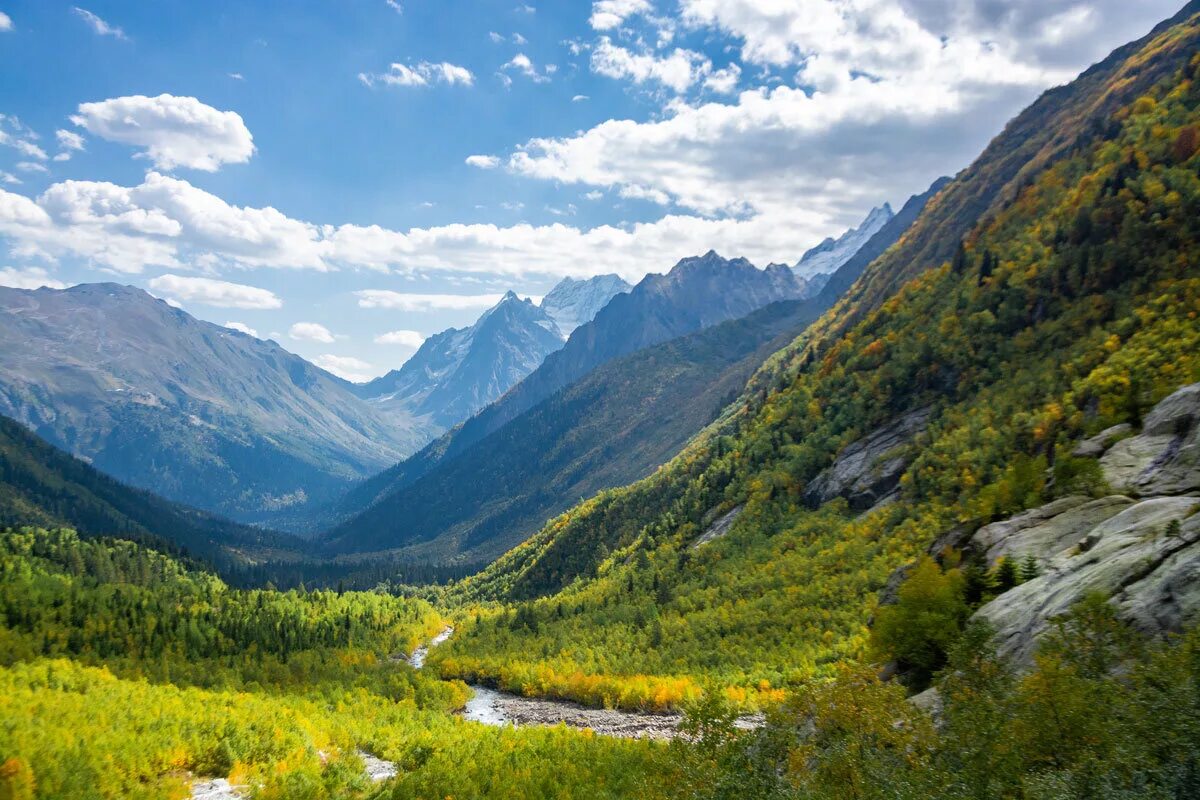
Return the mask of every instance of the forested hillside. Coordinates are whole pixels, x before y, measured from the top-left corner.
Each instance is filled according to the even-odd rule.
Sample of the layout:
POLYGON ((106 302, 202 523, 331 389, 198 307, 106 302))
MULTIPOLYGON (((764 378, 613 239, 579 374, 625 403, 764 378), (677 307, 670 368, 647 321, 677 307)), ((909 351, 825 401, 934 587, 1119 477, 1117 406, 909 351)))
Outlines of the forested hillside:
POLYGON ((166 501, 150 493, 124 485, 76 458, 54 448, 15 421, 0 416, 0 528, 19 525, 68 526, 88 536, 119 536, 191 552, 221 567, 239 568, 245 561, 236 555, 238 550, 286 550, 301 544, 292 538, 241 525, 166 501))
POLYGON ((0 792, 12 798, 53 797, 144 798, 185 797, 193 777, 222 777, 267 799, 369 797, 377 788, 363 772, 362 752, 390 760, 403 772, 390 786, 396 797, 525 797, 542 795, 555 784, 557 797, 630 797, 650 786, 650 774, 661 787, 644 796, 668 797, 672 771, 660 746, 591 737, 563 730, 514 731, 467 724, 448 715, 468 696, 465 686, 440 681, 392 660, 441 628, 441 618, 427 603, 371 593, 240 591, 229 588, 214 576, 185 569, 170 558, 127 542, 80 540, 73 532, 30 529, 0 532, 0 792), (529 765, 519 771, 505 767, 515 761, 529 765))
POLYGON ((1121 422, 1137 425, 1154 403, 1200 377, 1200 281, 1195 272, 1200 196, 1199 26, 1187 17, 1061 91, 1094 112, 1035 132, 1074 143, 1015 165, 1009 156, 1028 148, 1026 127, 1014 124, 925 211, 937 220, 948 198, 983 192, 1005 163, 1022 173, 1023 188, 953 243, 946 261, 900 262, 905 258, 926 259, 921 222, 868 271, 847 302, 764 367, 737 410, 656 475, 634 486, 601 494, 548 524, 535 538, 456 590, 461 598, 520 600, 514 610, 479 614, 438 658, 444 674, 485 677, 521 689, 631 705, 667 705, 687 697, 706 678, 730 685, 734 700, 751 703, 863 655, 875 596, 893 572, 950 530, 972 529, 1078 488, 1070 450, 1082 438, 1121 422), (872 305, 861 289, 891 278, 901 262, 910 280, 890 298, 872 305))

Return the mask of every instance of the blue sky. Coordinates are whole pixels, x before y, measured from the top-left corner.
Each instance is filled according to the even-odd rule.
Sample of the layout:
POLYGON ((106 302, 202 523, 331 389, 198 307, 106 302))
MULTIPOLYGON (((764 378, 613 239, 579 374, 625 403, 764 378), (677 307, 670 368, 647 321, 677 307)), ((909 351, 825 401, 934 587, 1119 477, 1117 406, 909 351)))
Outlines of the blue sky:
POLYGON ((142 286, 217 324, 236 322, 352 379, 381 373, 402 363, 422 337, 472 320, 505 289, 540 296, 562 277, 617 272, 632 281, 710 247, 757 262, 793 261, 824 236, 838 234, 885 200, 895 203, 965 165, 1021 106, 1178 9, 1182 0, 1010 0, 611 0, 541 3, 439 0, 353 0, 270 3, 175 0, 73 3, 0 1, 0 283, 22 286, 113 280, 142 286))

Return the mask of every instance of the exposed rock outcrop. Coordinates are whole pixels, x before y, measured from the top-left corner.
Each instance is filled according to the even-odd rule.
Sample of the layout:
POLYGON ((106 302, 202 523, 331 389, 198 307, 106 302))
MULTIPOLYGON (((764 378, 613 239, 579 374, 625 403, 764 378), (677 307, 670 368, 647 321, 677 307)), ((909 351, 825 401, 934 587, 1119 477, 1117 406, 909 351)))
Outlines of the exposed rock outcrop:
POLYGON ((1031 526, 1009 525, 1010 536, 1000 536, 993 525, 990 553, 1012 554, 1030 553, 1042 559, 1043 574, 1002 594, 976 613, 995 628, 997 652, 1021 666, 1030 663, 1040 637, 1050 628, 1053 619, 1066 613, 1079 601, 1096 591, 1112 598, 1121 615, 1151 635, 1178 630, 1197 619, 1200 604, 1200 516, 1193 513, 1200 505, 1200 496, 1152 498, 1134 502, 1122 496, 1066 507, 1031 526), (1179 523, 1176 535, 1170 534, 1172 521, 1179 523))
POLYGON ((707 529, 696 539, 692 546, 694 549, 723 536, 727 534, 745 507, 740 505, 721 515, 711 523, 707 529))
POLYGON ((803 499, 809 507, 816 508, 838 497, 846 498, 852 510, 863 511, 890 499, 898 488, 900 478, 911 461, 907 446, 927 425, 932 412, 929 406, 910 412, 845 447, 831 466, 820 473, 806 488, 803 499))
POLYGON ((1100 459, 1106 479, 1115 490, 1140 496, 1171 495, 1200 490, 1200 383, 1184 387, 1162 401, 1146 416, 1142 430, 1138 435, 1123 439, 1113 444, 1100 459))

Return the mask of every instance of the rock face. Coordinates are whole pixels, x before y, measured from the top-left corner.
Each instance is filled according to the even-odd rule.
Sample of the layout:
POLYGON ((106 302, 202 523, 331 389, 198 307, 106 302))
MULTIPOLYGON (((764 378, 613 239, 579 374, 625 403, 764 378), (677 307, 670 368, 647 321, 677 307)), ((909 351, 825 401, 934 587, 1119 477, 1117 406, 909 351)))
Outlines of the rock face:
POLYGON ((1093 592, 1109 596, 1121 616, 1151 636, 1178 631, 1200 619, 1200 485, 1200 448, 1197 444, 1197 420, 1200 416, 1200 388, 1199 384, 1182 388, 1159 403, 1146 418, 1142 432, 1132 436, 1129 426, 1112 428, 1078 445, 1076 455, 1099 457, 1107 480, 1115 488, 1130 493, 1095 499, 1068 497, 979 529, 971 539, 969 548, 985 554, 987 559, 1037 557, 1043 574, 1002 594, 976 612, 996 629, 998 652, 1020 664, 1028 664, 1053 619, 1093 592))
MULTIPOLYGON (((1040 636, 1050 628, 1052 618, 1068 613, 1073 605, 1095 591, 1111 597, 1121 614, 1151 635, 1180 629, 1197 618, 1200 605, 1200 517, 1192 513, 1200 504, 1200 496, 1153 498, 1135 502, 1119 496, 1072 508, 1033 527, 1014 531, 1027 548, 1021 555, 1032 554, 1042 562, 1043 574, 1004 593, 976 613, 995 627, 997 652, 1019 664, 1029 664, 1040 636), (1166 533, 1173 520, 1179 522, 1179 536, 1166 533), (1030 533, 1036 528, 1053 534, 1039 538, 1030 533), (1106 514, 1107 518, 1092 525, 1084 521, 1106 514)), ((1020 552, 1016 546, 1002 541, 992 545, 1016 556, 1020 552)))
POLYGON ((885 225, 896 215, 886 202, 883 206, 873 209, 857 228, 852 228, 837 239, 828 238, 804 254, 794 268, 797 275, 806 278, 819 274, 830 275, 851 258, 885 225))
POLYGON ((1177 391, 1159 403, 1146 417, 1140 434, 1115 442, 1100 459, 1106 479, 1117 490, 1142 496, 1183 493, 1200 489, 1200 384, 1192 384, 1177 391))
POLYGON ((693 550, 707 543, 722 537, 728 533, 736 520, 744 510, 744 506, 739 505, 725 513, 711 523, 698 539, 692 544, 693 550))
POLYGON ((888 500, 896 490, 901 476, 912 459, 907 447, 927 424, 933 409, 923 408, 913 411, 845 447, 831 466, 824 470, 809 484, 804 494, 805 503, 812 508, 817 508, 835 498, 842 497, 848 501, 852 510, 863 511, 888 500))

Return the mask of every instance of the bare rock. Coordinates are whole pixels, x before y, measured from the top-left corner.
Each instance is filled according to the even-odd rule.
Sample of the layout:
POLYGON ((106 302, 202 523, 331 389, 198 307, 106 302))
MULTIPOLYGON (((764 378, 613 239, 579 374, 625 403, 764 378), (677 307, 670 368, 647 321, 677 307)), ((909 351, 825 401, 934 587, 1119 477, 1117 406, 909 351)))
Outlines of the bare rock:
POLYGON ((1037 525, 1042 534, 1029 534, 1029 527, 1019 529, 1015 536, 1050 552, 1041 576, 1011 589, 978 610, 977 615, 995 628, 997 651, 1021 667, 1030 664, 1039 639, 1049 628, 1053 619, 1069 612, 1073 605, 1095 591, 1110 597, 1124 617, 1151 635, 1178 630, 1196 619, 1200 606, 1200 515, 1192 514, 1200 504, 1200 496, 1152 498, 1133 503, 1122 497, 1065 507, 1058 515, 1042 514, 1046 518, 1037 525), (1171 521, 1180 521, 1178 537, 1167 533, 1171 521))
POLYGON ((1018 559, 1028 555, 1044 560, 1079 542, 1082 538, 1081 531, 1088 531, 1132 505, 1134 501, 1124 496, 1112 496, 1094 500, 1081 496, 1070 496, 1024 512, 1009 519, 987 525, 979 529, 972 539, 972 547, 983 554, 990 564, 1004 557, 1018 559))
POLYGON ((852 510, 863 511, 889 499, 897 489, 901 475, 912 460, 908 445, 925 429, 932 413, 932 407, 925 407, 908 413, 845 447, 831 466, 820 473, 808 486, 804 495, 804 502, 811 508, 816 508, 838 497, 846 498, 852 510))
POLYGON ((722 515, 714 521, 710 525, 692 545, 694 549, 714 540, 722 537, 728 533, 733 524, 743 511, 744 506, 740 505, 722 515))
POLYGON ((1114 443, 1100 459, 1107 482, 1119 491, 1140 496, 1173 495, 1200 490, 1200 383, 1183 387, 1163 400, 1146 416, 1142 433, 1114 443))
POLYGON ((1099 458, 1119 440, 1128 436, 1133 433, 1133 427, 1126 422, 1106 429, 1098 434, 1079 443, 1072 454, 1077 457, 1086 457, 1099 458))

